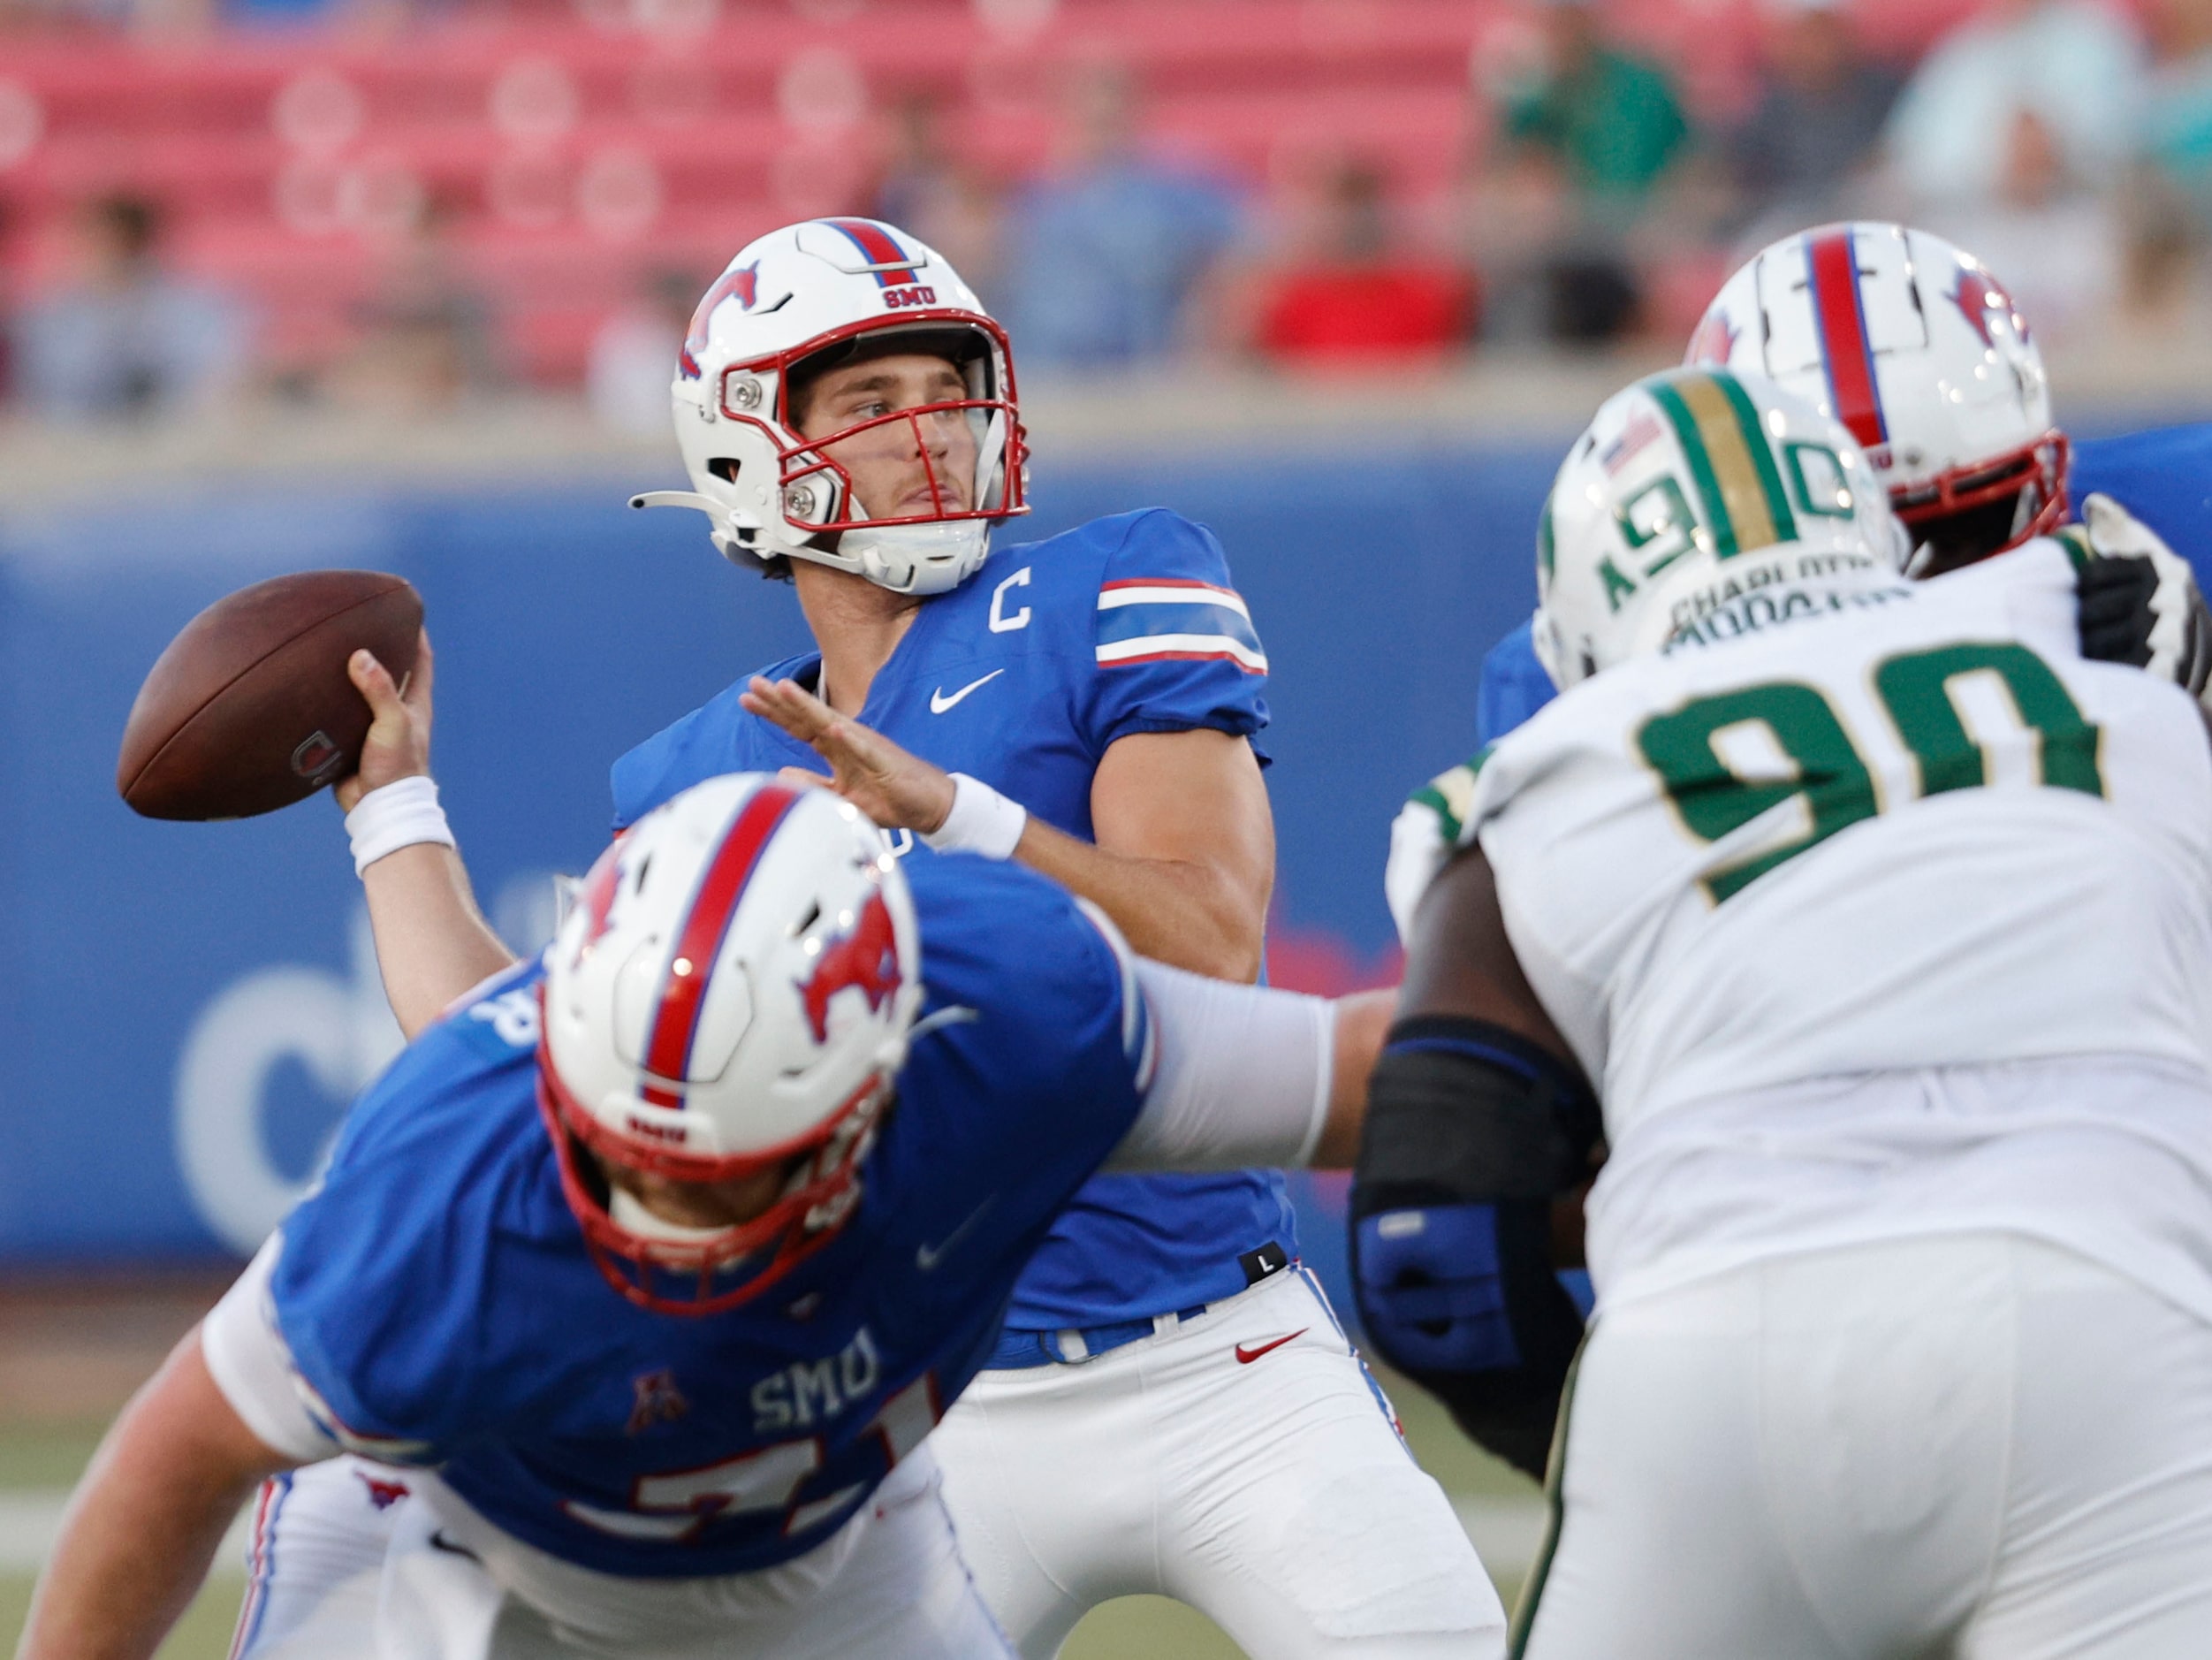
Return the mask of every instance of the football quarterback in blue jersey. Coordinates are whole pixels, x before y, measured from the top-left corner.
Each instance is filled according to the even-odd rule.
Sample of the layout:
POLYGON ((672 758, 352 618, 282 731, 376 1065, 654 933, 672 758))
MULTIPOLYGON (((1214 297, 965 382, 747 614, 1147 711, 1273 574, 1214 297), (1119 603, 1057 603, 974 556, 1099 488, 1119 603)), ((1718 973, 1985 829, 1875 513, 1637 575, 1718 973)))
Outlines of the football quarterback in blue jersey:
MULTIPOLYGON (((892 226, 843 218, 789 226, 742 249, 699 307, 672 387, 690 489, 637 499, 703 511, 715 544, 737 565, 792 580, 817 649, 751 676, 620 759, 613 772, 618 829, 698 779, 739 769, 797 768, 895 834, 1040 870, 1101 909, 1144 956, 1233 981, 1257 978, 1273 870, 1273 829, 1255 740, 1266 722, 1266 653, 1213 537, 1171 512, 1129 513, 1032 544, 993 547, 987 532, 1022 509, 1026 460, 1007 339, 940 256, 892 226)), ((1426 1481, 1298 1253, 1280 1175, 1236 1169, 1197 1176, 1107 1175, 1085 1184, 1040 1244, 981 1378, 935 1437, 961 1538, 988 1601, 1024 1655, 1051 1656, 1090 1606, 1128 1592, 1157 1591, 1197 1605, 1250 1651, 1296 1660, 1365 1654, 1375 1642, 1489 1642, 1494 1616, 1462 1594, 1481 1573, 1463 1533, 1420 1498, 1426 1481)), ((377 713, 359 776, 344 788, 388 993, 409 1032, 506 958, 475 911, 427 779, 428 681, 401 695, 372 664, 356 674, 377 713)), ((374 1529, 347 1490, 310 1557, 333 1562, 374 1529)), ((293 1578, 284 1547, 326 1512, 295 1494, 276 1534, 277 1593, 293 1578)))
POLYGON ((23 1653, 41 1658, 151 1655, 245 1493, 266 1473, 354 1452, 407 1494, 412 1525, 391 1533, 374 1616, 351 1634, 248 1620, 246 1655, 946 1656, 1010 1653, 968 1575, 936 1492, 926 1437, 997 1344, 1000 1310, 1054 1215, 1100 1162, 1198 1168, 1349 1154, 1387 1000, 1324 1001, 1201 978, 1137 959, 1099 914, 1036 873, 965 855, 895 859, 851 805, 756 774, 715 779, 678 796, 600 857, 545 959, 501 974, 415 1041, 350 1115, 325 1178, 113 1430, 49 1565, 23 1653))
MULTIPOLYGON (((726 553, 794 580, 817 648, 754 674, 619 760, 612 777, 618 828, 696 779, 741 766, 822 776, 878 822, 932 844, 1030 864, 1102 907, 1142 953, 1185 968, 1244 981, 1258 974, 1273 839, 1255 740, 1266 722, 1265 651, 1219 544, 1203 529, 1164 509, 1117 514, 1038 543, 992 546, 972 518, 845 529, 829 546, 816 519, 853 526, 859 501, 898 503, 904 517, 997 512, 1016 504, 1021 453, 1007 343, 970 303, 962 316, 885 329, 872 276, 828 274, 805 232, 791 250, 772 239, 739 255, 737 269, 757 267, 756 305, 719 301, 702 313, 675 403, 693 492, 726 553), (814 516, 767 513, 744 483, 779 466, 814 516), (824 347, 825 307, 850 293, 844 339, 824 347), (906 567, 903 536, 943 562, 906 567)), ((1050 1656, 1091 1605, 1132 1590, 1164 1593, 1198 1605, 1251 1652, 1286 1656, 1348 1655, 1392 1633, 1450 1629, 1464 1612, 1424 1600, 1471 1566, 1472 1555, 1392 1497, 1410 1465, 1392 1419, 1297 1257, 1293 1217, 1279 1172, 1250 1169, 1206 1176, 1105 1176, 1087 1184, 1062 1213, 1015 1291, 999 1348, 937 1440, 954 1517, 985 1596, 1024 1654, 1050 1656), (1293 1442, 1273 1428, 1295 1416, 1316 1427, 1293 1442), (1359 1495, 1338 1509, 1310 1502, 1323 1489, 1359 1495), (1323 1580, 1304 1565, 1324 1555, 1342 1567, 1323 1580), (1254 1343, 1239 1343, 1222 1320, 1250 1322, 1254 1343)), ((896 230, 854 222, 885 261, 924 255, 896 230)))

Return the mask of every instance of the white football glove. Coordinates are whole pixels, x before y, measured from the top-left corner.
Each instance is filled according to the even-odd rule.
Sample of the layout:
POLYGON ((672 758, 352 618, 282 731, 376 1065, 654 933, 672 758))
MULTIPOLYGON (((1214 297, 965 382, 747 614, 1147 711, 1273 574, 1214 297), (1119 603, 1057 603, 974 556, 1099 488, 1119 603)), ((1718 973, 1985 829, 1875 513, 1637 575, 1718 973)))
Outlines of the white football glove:
POLYGON ((2155 532, 2108 496, 2099 493, 2086 498, 2079 529, 2094 557, 2077 574, 2083 655, 2096 660, 2132 663, 2201 697, 2212 675, 2212 621, 2189 565, 2155 532))
POLYGON ((1462 845, 1480 759, 1449 769, 1412 795, 1394 821, 1385 879, 1386 898, 1402 943, 1410 946, 1416 910, 1431 883, 1462 845))

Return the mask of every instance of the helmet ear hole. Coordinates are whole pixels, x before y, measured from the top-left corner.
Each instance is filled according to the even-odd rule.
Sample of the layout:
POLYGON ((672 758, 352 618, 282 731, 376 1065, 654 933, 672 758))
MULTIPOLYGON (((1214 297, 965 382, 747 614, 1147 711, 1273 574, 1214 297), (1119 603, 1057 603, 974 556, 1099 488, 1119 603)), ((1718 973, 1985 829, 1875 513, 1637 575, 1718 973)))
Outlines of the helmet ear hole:
POLYGON ((735 457, 721 456, 709 459, 705 464, 707 472, 726 483, 734 484, 741 469, 741 461, 735 457))

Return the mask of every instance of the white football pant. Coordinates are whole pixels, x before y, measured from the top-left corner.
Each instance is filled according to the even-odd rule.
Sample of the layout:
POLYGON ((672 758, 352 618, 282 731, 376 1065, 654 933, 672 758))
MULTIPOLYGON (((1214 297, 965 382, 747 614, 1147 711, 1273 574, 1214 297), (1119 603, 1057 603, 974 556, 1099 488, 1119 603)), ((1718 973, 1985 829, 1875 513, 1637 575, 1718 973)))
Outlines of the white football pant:
POLYGON ((1196 1316, 1080 1363, 983 1372, 931 1435, 963 1552, 989 1604, 1028 1660, 1047 1660, 1091 1606, 1124 1594, 1159 1593, 1198 1609, 1260 1660, 1492 1660, 1504 1650, 1504 1617, 1498 1597, 1442 1490, 1410 1458, 1387 1405, 1308 1272, 1294 1267, 1196 1316))
POLYGON ((1014 1660, 961 1560, 926 1445, 901 1464, 856 1519, 805 1557, 761 1572, 697 1579, 629 1579, 593 1572, 551 1557, 493 1527, 429 1474, 340 1458, 300 1470, 265 1489, 249 1553, 250 1581, 232 1660, 1014 1660))
POLYGON ((1530 1660, 2198 1660, 2212 1652, 2212 1328, 2125 1279, 2059 1248, 2016 1236, 1969 1232, 1782 1256, 1600 1312, 1579 1363, 1554 1466, 1560 1496, 1554 1555, 1532 1577, 1516 1627, 1530 1660))

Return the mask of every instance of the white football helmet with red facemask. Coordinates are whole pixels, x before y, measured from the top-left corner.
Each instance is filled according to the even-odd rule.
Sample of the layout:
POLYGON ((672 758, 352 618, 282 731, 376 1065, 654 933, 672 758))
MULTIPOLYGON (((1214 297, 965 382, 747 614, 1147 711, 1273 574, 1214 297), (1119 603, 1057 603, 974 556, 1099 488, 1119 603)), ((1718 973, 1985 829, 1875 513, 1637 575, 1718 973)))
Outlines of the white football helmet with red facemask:
POLYGON ((1840 422, 1861 447, 1916 541, 1939 534, 1942 522, 1981 508, 2001 522, 1974 529, 1989 552, 2046 532, 2064 520, 2068 441, 2052 423, 2048 382, 2040 352, 2003 284, 1973 256, 1941 238, 1893 223, 1834 224, 1785 238, 1765 248, 1731 277, 1704 314, 1684 361, 1691 365, 1722 365, 1766 376, 1840 422))
POLYGON ((717 547, 740 564, 792 557, 832 566, 901 593, 931 594, 953 589, 984 561, 991 523, 1024 511, 1026 453, 1007 335, 943 256, 900 230, 870 219, 828 218, 787 226, 747 244, 700 301, 672 385, 677 435, 694 490, 650 492, 633 499, 633 506, 686 506, 707 512, 717 547), (845 362, 899 351, 945 357, 961 372, 965 395, 865 419, 811 438, 800 433, 793 404, 794 381, 845 362), (855 441, 910 445, 924 472, 929 501, 923 512, 873 514, 835 452, 855 441), (946 424, 957 423, 975 456, 972 476, 944 476, 946 424))
POLYGON ((754 1298, 836 1236, 859 1202, 861 1168, 886 1107, 921 997, 918 934, 904 878, 871 822, 827 792, 787 788, 759 773, 711 779, 644 818, 597 861, 547 956, 540 1100, 559 1153, 564 1188, 599 1267, 627 1298, 665 1312, 710 1313, 754 1298), (689 1229, 662 1221, 603 1173, 610 1164, 680 1182, 723 1183, 782 1171, 781 1189, 764 1214, 734 1227, 689 1229))

